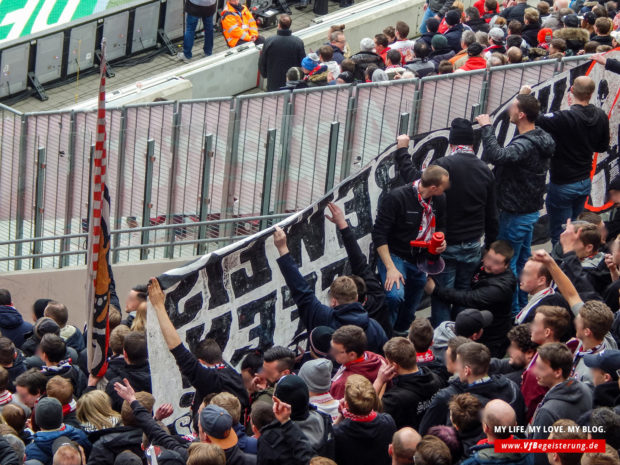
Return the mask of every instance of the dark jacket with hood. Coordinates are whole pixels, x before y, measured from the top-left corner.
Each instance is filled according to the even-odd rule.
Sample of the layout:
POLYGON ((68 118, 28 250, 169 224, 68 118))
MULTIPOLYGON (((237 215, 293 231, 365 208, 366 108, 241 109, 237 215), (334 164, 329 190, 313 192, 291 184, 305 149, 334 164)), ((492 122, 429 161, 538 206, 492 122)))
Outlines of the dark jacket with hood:
POLYGON ((27 370, 25 363, 24 364, 25 359, 21 351, 18 348, 17 355, 11 367, 5 367, 9 374, 9 383, 7 389, 14 394, 15 390, 14 381, 18 376, 27 370))
POLYGON ((604 45, 613 46, 612 43, 612 37, 609 35, 599 36, 601 35, 595 35, 590 38, 591 41, 595 41, 599 43, 600 45, 604 45))
POLYGON ((290 420, 281 425, 277 420, 261 428, 261 434, 258 440, 257 465, 278 465, 282 464, 299 465, 307 465, 311 458, 316 455, 315 451, 310 445, 307 438, 293 421, 290 420))
POLYGON ((449 386, 440 390, 433 399, 423 418, 418 431, 422 435, 426 434, 429 428, 436 425, 445 425, 449 424, 449 412, 448 403, 453 395, 464 393, 470 393, 479 399, 484 406, 489 401, 495 399, 499 399, 503 400, 511 405, 515 411, 517 418, 517 423, 522 424, 525 417, 525 407, 522 395, 518 386, 513 382, 505 378, 498 375, 492 375, 484 382, 480 382, 472 385, 462 382, 458 379, 451 382, 449 386))
POLYGON ((344 54, 342 50, 336 46, 329 43, 325 45, 329 45, 332 47, 333 53, 333 57, 332 59, 337 62, 336 63, 340 65, 340 63, 345 59, 344 54))
POLYGON ((454 0, 428 0, 427 3, 431 11, 435 13, 441 17, 443 17, 447 11, 451 9, 454 0))
POLYGON ((418 372, 411 374, 396 376, 392 381, 392 386, 387 389, 382 399, 384 411, 392 416, 398 429, 409 426, 417 430, 424 413, 430 404, 433 397, 445 384, 440 377, 427 368, 419 368, 418 372))
POLYGON ((573 55, 577 55, 580 50, 584 49, 585 43, 591 40, 590 39, 588 31, 584 29, 576 27, 565 27, 554 31, 553 37, 566 40, 567 50, 571 50, 573 55))
POLYGON ((0 332, 3 336, 12 340, 17 348, 21 348, 28 334, 32 332, 33 328, 33 325, 24 321, 22 316, 16 308, 6 305, 0 305, 0 332))
MULTIPOLYGON (((556 421, 560 419, 569 419, 576 422, 582 414, 592 409, 592 391, 587 385, 573 378, 570 378, 555 386, 548 391, 539 405, 532 421, 532 426, 550 426, 556 421)), ((542 430, 533 433, 532 439, 546 439, 550 433, 542 430)))
POLYGON ((534 461, 532 456, 535 454, 514 452, 510 453, 500 453, 494 451, 494 445, 490 443, 483 444, 474 446, 471 451, 473 454, 470 458, 462 462, 461 465, 533 465, 534 461))
POLYGON ((71 381, 74 389, 74 395, 78 398, 81 396, 87 385, 87 379, 83 372, 78 367, 73 365, 68 361, 64 361, 55 366, 43 366, 41 370, 48 380, 55 376, 60 376, 71 381))
POLYGON ((139 456, 143 456, 142 446, 143 432, 141 428, 130 426, 118 426, 113 428, 109 428, 93 432, 88 436, 93 445, 91 453, 88 460, 88 465, 106 465, 114 463, 115 457, 125 450, 129 450, 139 456))
POLYGON ((593 392, 593 408, 606 407, 613 408, 618 402, 620 395, 620 390, 618 385, 618 381, 609 381, 595 386, 593 392))
POLYGON ((23 461, 21 456, 19 458, 9 442, 2 436, 0 436, 0 463, 4 465, 21 465, 23 461))
POLYGON ((404 68, 414 73, 416 77, 421 78, 425 77, 435 72, 435 63, 431 61, 427 58, 414 58, 413 60, 406 63, 404 68))
POLYGON ((450 27, 444 34, 448 42, 449 48, 455 52, 455 54, 462 50, 461 43, 461 38, 464 31, 465 30, 463 24, 459 23, 450 27))
POLYGON ((449 46, 445 48, 437 50, 433 50, 429 56, 429 60, 433 63, 435 67, 435 71, 437 71, 439 66, 440 62, 444 60, 449 60, 457 53, 449 46))
POLYGON ((388 312, 385 302, 385 292, 382 284, 379 278, 369 264, 359 245, 352 228, 348 227, 339 231, 348 256, 352 274, 360 277, 364 280, 366 287, 366 291, 365 300, 363 306, 370 317, 378 322, 384 329, 387 334, 391 329, 388 312))
POLYGON ((185 376, 196 390, 192 406, 192 410, 195 415, 202 401, 206 395, 214 393, 227 392, 236 396, 239 400, 241 405, 242 411, 250 406, 250 401, 241 376, 238 372, 228 365, 224 363, 220 364, 215 367, 209 367, 202 365, 194 355, 182 344, 171 350, 172 356, 174 356, 180 371, 183 376, 185 376))
POLYGON ((33 437, 33 441, 26 448, 26 460, 34 459, 39 461, 45 465, 51 465, 53 459, 52 446, 54 442, 58 437, 65 436, 71 440, 75 441, 84 447, 87 457, 90 451, 91 444, 88 440, 86 435, 82 430, 66 425, 61 429, 53 431, 38 431, 33 437))
POLYGON ((531 23, 523 26, 521 35, 522 37, 530 47, 538 47, 538 33, 541 27, 540 23, 536 22, 537 23, 531 23))
POLYGON ((152 391, 150 369, 148 361, 140 364, 127 364, 125 370, 116 378, 110 379, 106 387, 106 392, 110 397, 112 401, 112 408, 120 413, 123 401, 114 389, 114 385, 116 382, 123 383, 123 378, 127 378, 133 388, 136 392, 145 391, 151 393, 152 391))
POLYGON ((555 139, 555 150, 551 159, 550 172, 551 182, 559 185, 572 183, 590 178, 590 172, 592 168, 592 158, 594 152, 604 152, 608 148, 610 141, 609 121, 605 112, 594 105, 590 104, 586 106, 580 105, 573 105, 567 110, 561 110, 539 116, 536 121, 537 126, 548 132, 555 139))
POLYGON ((506 335, 513 325, 512 306, 512 298, 517 282, 515 277, 510 268, 499 274, 493 274, 487 273, 481 264, 472 278, 470 290, 460 290, 452 288, 437 286, 432 294, 447 303, 462 305, 466 308, 473 308, 481 310, 490 310, 493 314, 493 321, 489 327, 485 328, 480 342, 488 346, 493 357, 502 358, 509 344, 506 335))
POLYGON ((335 329, 345 325, 357 325, 365 331, 368 341, 368 350, 381 353, 383 345, 387 340, 385 332, 378 322, 369 317, 362 304, 358 302, 342 305, 332 308, 321 303, 300 272, 290 253, 276 259, 279 267, 299 311, 300 318, 308 331, 318 326, 328 326, 335 329))
POLYGON ((488 33, 490 29, 489 24, 482 18, 476 18, 466 22, 465 24, 470 27, 473 32, 477 32, 480 31, 488 33))
POLYGON ((388 453, 388 447, 397 428, 393 418, 385 413, 379 413, 373 421, 361 422, 345 419, 334 427, 334 432, 336 440, 336 464, 341 465, 391 465, 391 459, 388 453))
POLYGON ((495 166, 494 170, 497 189, 498 209, 504 211, 515 214, 524 214, 537 212, 543 207, 543 198, 546 191, 546 178, 551 156, 555 148, 554 140, 548 133, 538 127, 523 134, 516 135, 505 148, 501 148, 493 131, 493 125, 487 125, 482 128, 482 137, 483 149, 482 160, 495 166))
POLYGON ((365 82, 365 71, 369 66, 374 65, 381 69, 385 69, 385 64, 381 56, 374 52, 370 51, 360 51, 349 58, 355 63, 354 78, 358 81, 365 82))
POLYGON ((328 79, 328 69, 327 65, 320 64, 305 77, 304 82, 306 82, 308 87, 312 87, 325 86, 329 84, 328 79))
POLYGON ((506 19, 506 23, 509 24, 511 20, 516 20, 523 24, 524 22, 524 15, 525 9, 530 7, 526 2, 522 2, 510 7, 506 8, 500 12, 500 16, 504 17, 506 19))
POLYGON ((291 30, 286 30, 278 29, 277 34, 266 39, 259 60, 259 70, 262 76, 267 78, 267 91, 276 91, 286 84, 286 74, 290 67, 298 66, 306 55, 303 42, 298 36, 293 36, 291 30))

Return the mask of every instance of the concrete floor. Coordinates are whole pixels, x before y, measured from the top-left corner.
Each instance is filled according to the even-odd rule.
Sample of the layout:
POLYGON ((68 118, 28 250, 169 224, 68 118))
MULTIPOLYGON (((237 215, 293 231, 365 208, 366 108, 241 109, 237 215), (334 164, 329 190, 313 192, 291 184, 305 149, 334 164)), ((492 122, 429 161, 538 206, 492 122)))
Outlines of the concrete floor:
MULTIPOLYGON (((75 104, 92 98, 97 95, 99 83, 98 72, 83 77, 76 81, 57 86, 46 90, 49 99, 43 102, 34 97, 29 97, 19 101, 6 103, 11 107, 22 112, 31 112, 55 110, 67 108, 75 104)), ((110 92, 136 82, 173 69, 183 63, 166 52, 162 52, 146 62, 140 63, 151 51, 134 57, 135 65, 130 61, 121 65, 110 63, 115 73, 114 78, 109 78, 106 83, 106 90, 110 92)), ((292 27, 294 31, 306 28, 311 25, 317 16, 312 12, 312 3, 304 10, 298 10, 292 6, 292 27)), ((214 53, 219 53, 228 49, 222 33, 216 31, 214 37, 214 53)), ((203 37, 198 37, 195 42, 192 52, 193 60, 197 60, 203 57, 203 37)), ((276 27, 259 31, 265 38, 276 34, 276 27)), ((329 0, 329 13, 339 10, 339 4, 329 0)), ((174 44, 181 52, 182 40, 178 39, 174 44)))

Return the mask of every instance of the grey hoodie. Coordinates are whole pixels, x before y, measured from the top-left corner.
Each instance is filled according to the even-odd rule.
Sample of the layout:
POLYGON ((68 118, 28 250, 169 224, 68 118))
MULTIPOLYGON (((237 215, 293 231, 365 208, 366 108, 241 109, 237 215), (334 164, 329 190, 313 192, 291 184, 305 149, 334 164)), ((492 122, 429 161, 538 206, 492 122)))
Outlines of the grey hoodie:
POLYGON ((452 338, 456 337, 455 330, 455 322, 451 321, 443 321, 434 331, 433 341, 432 348, 433 352, 436 358, 442 361, 446 360, 445 359, 445 353, 448 347, 448 343, 452 338))

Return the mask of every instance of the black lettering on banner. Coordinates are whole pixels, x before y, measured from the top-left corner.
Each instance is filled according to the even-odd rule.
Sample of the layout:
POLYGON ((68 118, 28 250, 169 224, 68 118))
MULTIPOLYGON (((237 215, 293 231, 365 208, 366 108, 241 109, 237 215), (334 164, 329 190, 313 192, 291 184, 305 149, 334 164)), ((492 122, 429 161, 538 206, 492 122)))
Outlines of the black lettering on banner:
POLYGON ((348 258, 344 258, 326 266, 321 269, 321 290, 324 290, 330 287, 335 278, 339 276, 346 276, 351 274, 351 270, 350 265, 348 258))
MULTIPOLYGON (((284 309, 296 305, 292 297, 290 290, 287 286, 282 286, 281 288, 282 304, 282 308, 284 309)), ((315 271, 303 277, 304 278, 312 291, 316 290, 317 275, 315 271)), ((294 311, 297 312, 296 308, 294 311)))
POLYGON ((547 113, 548 111, 550 92, 551 91, 550 86, 547 86, 539 90, 537 98, 538 98, 540 105, 540 110, 541 114, 547 113))
POLYGON ((206 338, 210 338, 215 340, 222 349, 224 350, 229 339, 232 322, 232 313, 233 312, 229 311, 215 318, 211 322, 211 326, 207 333, 206 338))
MULTIPOLYGON (((287 243, 291 255, 299 266, 303 266, 302 259, 302 241, 304 245, 311 262, 320 258, 324 255, 325 249, 325 224, 324 209, 319 205, 318 209, 301 221, 290 226, 286 232, 287 236, 287 243)), ((325 199, 322 203, 326 206, 327 202, 325 199)))
POLYGON ((371 199, 368 190, 368 185, 369 169, 364 172, 360 173, 361 179, 356 178, 354 183, 348 183, 339 190, 339 198, 345 197, 349 190, 353 190, 353 198, 344 203, 344 210, 345 215, 355 214, 357 218, 357 225, 349 225, 356 238, 360 238, 368 234, 372 231, 373 222, 372 217, 371 199))
POLYGON ((205 267, 205 271, 207 275, 207 282, 210 295, 208 308, 216 308, 229 302, 230 301, 227 290, 224 285, 224 274, 222 264, 222 258, 217 255, 210 257, 209 261, 205 267))
MULTIPOLYGON (((447 138, 442 136, 438 136, 430 139, 419 145, 415 145, 414 151, 412 159, 414 165, 421 173, 423 164, 426 160, 430 164, 439 158, 445 156, 449 146, 449 142, 447 138), (427 160, 428 156, 431 151, 433 152, 430 160, 427 160)), ((410 180, 402 180, 406 182, 410 182, 410 180)), ((416 139, 421 141, 421 137, 416 139)))
POLYGON ((193 321, 197 314, 201 311, 203 304, 202 292, 201 291, 184 301, 183 312, 179 312, 179 302, 187 296, 194 289, 199 277, 199 273, 193 273, 188 275, 180 281, 177 287, 167 295, 166 302, 166 306, 169 312, 169 316, 174 326, 178 328, 193 321))
POLYGON ((274 291, 269 294, 237 308, 237 316, 240 330, 248 327, 255 323, 255 316, 259 314, 259 324, 250 330, 249 335, 250 339, 258 338, 258 348, 263 350, 269 347, 273 344, 273 337, 275 329, 275 315, 276 309, 277 291, 274 291))
POLYGON ((562 79, 555 82, 553 86, 553 100, 549 109, 549 112, 559 111, 563 102, 567 88, 567 84, 566 79, 562 79))
POLYGON ((200 324, 190 329, 186 330, 185 338, 187 343, 188 348, 192 353, 196 353, 199 344, 202 340, 202 335, 204 331, 205 323, 200 323, 200 324))
POLYGON ((230 276, 233 292, 236 299, 270 282, 272 278, 272 272, 268 262, 265 250, 265 239, 258 240, 253 243, 247 248, 241 252, 240 257, 241 264, 249 262, 252 270, 251 276, 248 276, 246 269, 240 269, 233 272, 230 276))

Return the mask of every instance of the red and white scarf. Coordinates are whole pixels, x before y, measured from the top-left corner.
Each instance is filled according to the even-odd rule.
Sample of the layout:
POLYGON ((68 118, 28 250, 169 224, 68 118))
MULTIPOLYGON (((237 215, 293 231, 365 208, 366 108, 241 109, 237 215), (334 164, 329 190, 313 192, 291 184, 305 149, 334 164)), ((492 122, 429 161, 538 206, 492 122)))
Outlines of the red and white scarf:
POLYGON ((450 154, 451 155, 452 155, 458 152, 459 153, 468 153, 475 154, 475 153, 472 146, 466 145, 456 145, 452 150, 450 154))
POLYGON ((75 399, 72 399, 71 402, 62 406, 63 413, 63 417, 70 413, 74 412, 76 409, 77 405, 75 399))
POLYGON ((420 223, 419 232, 415 240, 424 241, 430 241, 435 230, 436 221, 432 206, 432 197, 427 201, 423 198, 419 191, 419 186, 420 180, 418 180, 413 183, 413 187, 416 191, 418 196, 418 200, 423 210, 422 218, 420 223))
POLYGON ((430 348, 425 352, 416 354, 417 362, 418 363, 430 362, 435 360, 435 358, 434 354, 430 348))
POLYGON ((377 412, 373 410, 367 415, 357 415, 350 412, 344 407, 341 407, 342 414, 345 419, 349 419, 356 422, 370 422, 374 420, 377 416, 377 412))
POLYGON ((12 399, 12 395, 10 391, 7 390, 0 394, 0 406, 3 406, 8 404, 11 403, 12 399))

